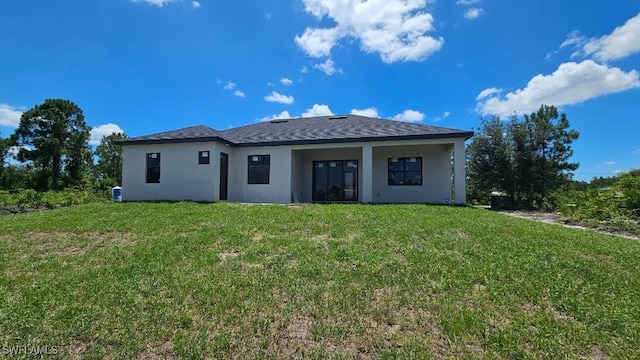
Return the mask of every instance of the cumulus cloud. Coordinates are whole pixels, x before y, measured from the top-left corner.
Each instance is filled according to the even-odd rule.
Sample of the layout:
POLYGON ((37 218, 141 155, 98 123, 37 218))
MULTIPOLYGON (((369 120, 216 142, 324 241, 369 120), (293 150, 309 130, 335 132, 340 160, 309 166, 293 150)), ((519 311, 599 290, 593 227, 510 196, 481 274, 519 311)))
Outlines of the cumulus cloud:
POLYGON ((219 80, 216 80, 218 84, 223 86, 224 89, 233 93, 233 95, 237 97, 244 98, 246 97, 246 94, 242 91, 243 90, 237 89, 237 84, 231 81, 223 82, 219 80))
POLYGON ((229 81, 225 84, 224 89, 227 90, 233 90, 237 85, 234 83, 230 81, 229 81))
POLYGON ((246 96, 244 92, 240 90, 235 90, 233 93, 235 96, 245 98, 245 96, 246 96))
POLYGON ((379 115, 378 110, 374 107, 369 107, 371 108, 361 109, 355 109, 355 108, 351 110, 351 114, 375 118, 379 117, 379 115))
POLYGON ((293 84, 293 81, 287 78, 283 78, 279 80, 282 85, 289 86, 293 84))
POLYGON ((293 96, 289 96, 278 93, 279 92, 272 91, 272 93, 264 97, 264 100, 268 102, 275 102, 285 104, 289 104, 287 105, 293 104, 294 100, 293 96))
POLYGON ((584 44, 583 51, 586 55, 591 55, 596 59, 602 61, 609 61, 623 58, 635 53, 640 52, 640 13, 629 20, 623 25, 617 28, 609 35, 605 35, 597 39, 591 39, 584 44))
POLYGON ((326 74, 326 75, 331 76, 335 73, 337 72, 342 73, 342 69, 337 69, 336 70, 334 61, 330 58, 328 58, 324 63, 314 64, 313 67, 320 70, 326 74))
POLYGON ((300 71, 301 73, 305 74, 309 71, 308 70, 307 66, 303 66, 301 70, 300 71))
POLYGON ((614 161, 606 161, 605 160, 604 165, 614 165, 617 163, 614 161))
POLYGON ((0 126, 11 127, 18 127, 23 112, 18 110, 18 109, 7 104, 0 103, 0 126))
POLYGON ((394 116, 393 120, 408 122, 413 122, 411 123, 420 122, 424 120, 425 114, 418 111, 408 109, 401 113, 394 116))
POLYGON ((461 5, 470 5, 475 4, 481 1, 479 0, 459 0, 455 3, 461 5))
POLYGON ((301 35, 295 37, 296 44, 308 55, 312 57, 322 57, 329 56, 333 47, 343 38, 352 38, 358 40, 362 50, 368 53, 377 53, 385 63, 393 63, 399 61, 418 61, 423 60, 440 49, 444 43, 444 38, 426 35, 433 30, 433 16, 426 11, 427 0, 379 0, 357 1, 329 0, 303 0, 305 11, 319 19, 327 18, 333 21, 336 25, 328 28, 317 28, 307 27, 301 35))
POLYGON ((261 121, 268 121, 280 119, 286 119, 293 118, 287 110, 283 111, 279 114, 275 114, 267 117, 262 118, 261 121))
POLYGON ((572 57, 590 56, 597 60, 604 62, 621 59, 636 53, 640 52, 640 13, 628 20, 621 26, 615 28, 611 34, 605 35, 598 38, 588 38, 582 35, 577 31, 573 31, 567 35, 567 39, 560 45, 560 48, 571 46, 576 47, 578 50, 572 54, 572 57))
POLYGON ((201 4, 197 1, 192 1, 192 3, 191 3, 193 8, 196 9, 201 7, 201 4))
POLYGON ((98 145, 103 137, 110 135, 114 133, 124 133, 124 130, 117 125, 110 123, 105 124, 95 127, 93 127, 90 133, 90 137, 89 144, 94 145, 98 145))
POLYGON ((483 10, 479 8, 472 8, 465 11, 464 16, 467 20, 472 20, 477 18, 481 16, 483 12, 483 10))
POLYGON ((313 108, 308 109, 301 115, 303 118, 310 117, 323 116, 327 116, 334 115, 332 111, 330 110, 329 106, 322 104, 315 104, 311 107, 313 108))
POLYGON ((478 96, 477 111, 483 114, 492 114, 507 116, 514 113, 527 113, 537 110, 541 104, 551 104, 557 106, 569 105, 579 103, 601 96, 640 87, 639 73, 635 70, 625 72, 619 68, 598 64, 591 60, 586 60, 580 63, 570 62, 561 64, 556 71, 549 75, 538 75, 532 78, 525 88, 516 90, 503 96, 496 95, 496 91, 483 90, 478 96))

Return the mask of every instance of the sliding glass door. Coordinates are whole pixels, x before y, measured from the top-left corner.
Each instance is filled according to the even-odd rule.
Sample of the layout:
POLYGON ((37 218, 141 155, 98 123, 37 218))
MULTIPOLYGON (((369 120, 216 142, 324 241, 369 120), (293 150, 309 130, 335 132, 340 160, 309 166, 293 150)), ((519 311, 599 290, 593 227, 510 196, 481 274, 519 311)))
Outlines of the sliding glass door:
POLYGON ((313 161, 313 201, 358 201, 358 160, 338 160, 334 161, 313 161))

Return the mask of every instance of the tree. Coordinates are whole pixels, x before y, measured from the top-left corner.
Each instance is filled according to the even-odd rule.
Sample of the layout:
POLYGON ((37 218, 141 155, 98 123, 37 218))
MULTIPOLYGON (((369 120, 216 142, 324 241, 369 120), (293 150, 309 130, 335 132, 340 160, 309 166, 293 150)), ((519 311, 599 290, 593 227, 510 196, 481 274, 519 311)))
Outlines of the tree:
POLYGON ((553 106, 542 105, 538 111, 529 115, 525 115, 522 121, 514 115, 508 123, 497 117, 483 119, 481 127, 468 148, 468 168, 470 180, 470 197, 487 201, 489 194, 493 191, 505 192, 514 206, 529 207, 542 204, 552 190, 556 189, 571 179, 571 171, 577 170, 578 164, 569 161, 573 153, 571 143, 578 138, 579 134, 576 130, 569 130, 569 121, 564 113, 559 116, 557 109, 553 106))
POLYGON ((12 137, 14 145, 20 147, 17 158, 22 162, 32 162, 35 172, 34 186, 39 190, 59 189, 71 186, 81 185, 83 177, 91 162, 91 153, 88 143, 91 128, 86 125, 82 110, 74 103, 68 100, 58 99, 46 99, 43 104, 38 105, 22 114, 20 123, 12 137))
POLYGON ((99 145, 96 147, 95 155, 99 158, 95 168, 97 178, 101 187, 110 187, 122 184, 122 146, 117 144, 115 142, 127 139, 127 135, 123 133, 114 133, 102 138, 99 145))

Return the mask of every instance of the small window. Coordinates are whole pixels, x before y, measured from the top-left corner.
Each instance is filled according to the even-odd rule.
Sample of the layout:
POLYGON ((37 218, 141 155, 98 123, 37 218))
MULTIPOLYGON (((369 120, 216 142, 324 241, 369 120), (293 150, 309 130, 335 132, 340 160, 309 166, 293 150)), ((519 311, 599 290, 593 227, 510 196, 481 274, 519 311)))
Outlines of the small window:
POLYGON ((388 185, 392 186, 405 185, 422 185, 422 157, 412 157, 410 158, 388 158, 388 185))
POLYGON ((146 170, 146 183, 160 183, 160 153, 147 153, 146 170))
POLYGON ((270 164, 270 155, 249 155, 248 158, 248 184, 269 184, 270 164))
POLYGON ((198 156, 198 163, 201 164, 210 164, 210 155, 209 151, 199 151, 198 156))

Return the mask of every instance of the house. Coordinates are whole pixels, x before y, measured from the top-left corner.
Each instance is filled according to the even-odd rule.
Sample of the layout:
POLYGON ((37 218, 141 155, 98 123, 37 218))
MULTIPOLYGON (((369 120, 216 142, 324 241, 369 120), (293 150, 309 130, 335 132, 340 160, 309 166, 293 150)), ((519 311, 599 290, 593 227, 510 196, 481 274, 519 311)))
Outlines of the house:
POLYGON ((280 203, 301 202, 424 203, 465 203, 465 141, 474 134, 468 131, 352 115, 275 120, 219 131, 203 125, 127 139, 119 143, 123 146, 123 200, 128 201, 153 200, 187 200, 211 202, 220 201, 280 203))

